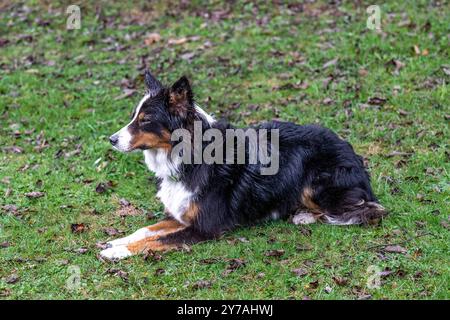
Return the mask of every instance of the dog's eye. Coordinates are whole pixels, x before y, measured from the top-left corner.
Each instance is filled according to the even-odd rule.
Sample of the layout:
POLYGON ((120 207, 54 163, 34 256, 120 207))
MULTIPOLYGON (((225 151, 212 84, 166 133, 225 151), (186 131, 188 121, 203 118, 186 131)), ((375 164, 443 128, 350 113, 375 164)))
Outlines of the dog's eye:
POLYGON ((144 125, 149 123, 151 122, 151 118, 150 115, 144 115, 140 120, 140 125, 144 125))

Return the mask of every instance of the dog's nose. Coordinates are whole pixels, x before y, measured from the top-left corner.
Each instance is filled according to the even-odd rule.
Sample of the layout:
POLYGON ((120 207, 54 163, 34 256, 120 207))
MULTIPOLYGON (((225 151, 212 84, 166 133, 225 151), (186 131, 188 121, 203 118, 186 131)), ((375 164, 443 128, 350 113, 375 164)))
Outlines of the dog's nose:
POLYGON ((109 140, 110 142, 113 146, 117 144, 118 140, 118 136, 117 135, 113 135, 111 136, 110 136, 109 140))

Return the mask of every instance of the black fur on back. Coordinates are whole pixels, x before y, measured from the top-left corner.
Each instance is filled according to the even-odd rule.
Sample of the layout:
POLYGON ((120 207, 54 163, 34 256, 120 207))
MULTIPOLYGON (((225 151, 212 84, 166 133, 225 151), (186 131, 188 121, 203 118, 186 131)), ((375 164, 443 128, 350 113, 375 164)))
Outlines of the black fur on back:
MULTIPOLYGON (((330 130, 319 126, 311 125, 302 126, 287 122, 274 121, 259 125, 256 129, 279 129, 279 172, 274 175, 260 175, 260 164, 211 164, 183 165, 181 169, 181 180, 189 190, 197 190, 195 201, 199 204, 200 211, 192 227, 202 234, 207 234, 213 237, 241 225, 248 225, 270 218, 275 211, 280 218, 287 217, 301 206, 301 195, 305 188, 313 189, 312 200, 325 215, 344 224, 352 219, 353 224, 366 224, 384 215, 384 211, 377 201, 371 189, 369 176, 364 167, 362 157, 357 155, 350 144, 340 138, 330 130)), ((224 122, 216 122, 211 126, 223 131, 231 126, 224 122)))

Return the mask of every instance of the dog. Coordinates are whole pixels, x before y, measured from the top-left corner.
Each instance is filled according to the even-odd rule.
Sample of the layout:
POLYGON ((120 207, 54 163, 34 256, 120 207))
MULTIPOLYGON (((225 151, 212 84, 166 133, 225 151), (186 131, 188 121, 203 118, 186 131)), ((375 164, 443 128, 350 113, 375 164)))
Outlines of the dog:
MULTIPOLYGON (((292 217, 295 224, 308 224, 318 221, 338 225, 367 225, 379 222, 388 212, 380 205, 371 188, 369 175, 364 166, 362 157, 356 154, 350 144, 328 129, 314 125, 299 125, 287 122, 273 121, 261 124, 251 128, 257 131, 278 130, 278 144, 276 150, 269 148, 272 153, 277 152, 280 158, 276 174, 262 175, 259 170, 266 165, 259 163, 185 163, 174 159, 172 153, 177 144, 171 137, 178 129, 194 132, 194 122, 200 122, 202 134, 210 128, 220 132, 235 128, 224 121, 217 121, 196 104, 189 80, 184 76, 167 88, 147 70, 144 76, 147 92, 133 111, 131 122, 109 138, 114 149, 122 152, 143 151, 145 162, 149 169, 153 171, 158 181, 157 196, 165 206, 165 218, 156 224, 142 228, 129 236, 108 242, 107 248, 101 251, 101 257, 114 260, 152 251, 163 251, 218 238, 227 231, 265 221, 292 217)), ((245 148, 245 159, 248 160, 249 148, 245 148)), ((207 144, 202 144, 200 149, 205 149, 207 144)))

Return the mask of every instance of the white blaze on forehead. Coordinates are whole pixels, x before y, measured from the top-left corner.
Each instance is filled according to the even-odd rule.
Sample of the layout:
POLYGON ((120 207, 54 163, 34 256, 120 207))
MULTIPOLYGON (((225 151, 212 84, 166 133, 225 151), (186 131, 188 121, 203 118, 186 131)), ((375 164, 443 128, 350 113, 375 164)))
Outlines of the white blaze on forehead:
POLYGON ((142 107, 146 100, 152 97, 148 94, 147 93, 141 100, 136 108, 136 110, 132 120, 125 126, 116 133, 114 134, 118 136, 118 142, 116 146, 113 147, 117 149, 120 151, 129 151, 131 147, 131 144, 132 136, 129 131, 128 128, 136 119, 138 116, 142 107))

